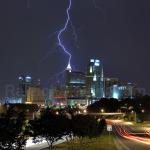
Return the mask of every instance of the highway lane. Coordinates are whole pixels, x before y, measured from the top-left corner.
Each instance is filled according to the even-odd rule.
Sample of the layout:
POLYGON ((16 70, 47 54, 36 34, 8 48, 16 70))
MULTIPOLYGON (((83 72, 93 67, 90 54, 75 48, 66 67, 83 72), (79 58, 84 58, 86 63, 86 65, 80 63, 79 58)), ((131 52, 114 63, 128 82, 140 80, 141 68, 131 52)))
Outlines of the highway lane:
MULTIPOLYGON (((128 150, 150 150, 150 139, 149 130, 145 130, 145 127, 143 126, 139 127, 141 126, 135 126, 122 121, 115 121, 109 120, 109 124, 111 123, 113 125, 113 129, 114 135, 116 135, 122 143, 126 146, 128 150)), ((149 127, 146 129, 150 129, 149 127)))

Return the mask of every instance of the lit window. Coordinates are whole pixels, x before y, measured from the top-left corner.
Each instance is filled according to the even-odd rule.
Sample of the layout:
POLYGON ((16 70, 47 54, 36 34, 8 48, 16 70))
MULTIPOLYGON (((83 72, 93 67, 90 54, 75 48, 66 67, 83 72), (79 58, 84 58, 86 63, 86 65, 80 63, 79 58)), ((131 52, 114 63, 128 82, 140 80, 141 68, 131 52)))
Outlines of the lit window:
POLYGON ((90 62, 94 62, 94 59, 91 59, 90 62))
POLYGON ((94 66, 95 65, 96 66, 100 66, 99 62, 95 62, 94 66))
POLYGON ((26 76, 25 81, 27 82, 31 82, 32 78, 30 76, 26 76))
POLYGON ((91 89, 91 92, 92 96, 95 96, 95 91, 92 87, 91 89))
POLYGON ((100 60, 95 60, 96 63, 100 63, 100 60))
POLYGON ((90 73, 94 72, 93 71, 92 67, 90 67, 90 73))
POLYGON ((95 75, 94 74, 93 81, 97 81, 97 76, 95 75))

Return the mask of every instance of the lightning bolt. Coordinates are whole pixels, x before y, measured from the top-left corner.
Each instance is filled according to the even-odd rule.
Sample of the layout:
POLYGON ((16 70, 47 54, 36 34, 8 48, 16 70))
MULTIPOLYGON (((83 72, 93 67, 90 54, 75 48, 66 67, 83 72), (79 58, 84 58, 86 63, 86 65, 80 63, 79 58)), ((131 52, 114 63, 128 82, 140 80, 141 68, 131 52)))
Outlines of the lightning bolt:
MULTIPOLYGON (((69 57, 67 67, 66 65, 65 69, 58 73, 51 75, 50 79, 49 77, 47 84, 48 83, 53 79, 56 77, 56 78, 61 75, 64 75, 62 74, 66 71, 64 70, 68 70, 71 71, 72 69, 71 64, 71 60, 72 56, 70 52, 66 49, 62 41, 61 37, 62 35, 66 30, 69 24, 70 23, 71 23, 70 15, 69 11, 70 13, 72 2, 72 0, 69 0, 69 2, 68 6, 66 10, 67 17, 64 25, 59 31, 55 32, 57 34, 58 46, 60 46, 64 53, 68 55, 69 57)), ((44 58, 44 59, 48 57, 47 56, 45 57, 44 58)))
POLYGON ((72 2, 72 0, 69 0, 69 4, 66 10, 67 18, 65 24, 62 28, 63 29, 59 29, 61 30, 59 31, 57 36, 58 42, 58 44, 62 49, 69 57, 68 62, 66 69, 71 71, 72 67, 71 69, 71 60, 72 56, 70 52, 68 52, 68 51, 63 44, 61 40, 61 37, 62 35, 66 30, 68 26, 70 19, 70 14, 69 13, 71 8, 72 2))

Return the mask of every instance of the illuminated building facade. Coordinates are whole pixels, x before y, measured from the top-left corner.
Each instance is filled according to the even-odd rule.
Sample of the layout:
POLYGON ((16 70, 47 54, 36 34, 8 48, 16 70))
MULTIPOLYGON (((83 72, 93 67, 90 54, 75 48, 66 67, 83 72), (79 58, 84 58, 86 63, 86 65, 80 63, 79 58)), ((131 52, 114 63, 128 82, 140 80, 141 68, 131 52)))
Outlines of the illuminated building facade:
POLYGON ((113 78, 106 78, 105 81, 105 94, 106 98, 111 98, 120 99, 131 98, 131 99, 136 97, 141 96, 145 94, 145 90, 143 88, 142 91, 137 88, 138 87, 134 84, 130 83, 125 83, 121 82, 117 79, 113 78))
POLYGON ((90 98, 91 96, 93 100, 94 98, 97 99, 105 97, 104 88, 104 82, 103 67, 102 62, 98 59, 90 59, 90 61, 88 67, 86 81, 87 90, 87 94, 88 94, 90 98))
POLYGON ((117 97, 118 94, 116 93, 115 95, 115 92, 117 92, 116 86, 120 83, 119 82, 118 78, 104 78, 104 85, 105 97, 108 98, 117 97))
POLYGON ((118 86, 119 85, 114 85, 110 88, 112 89, 111 92, 111 98, 118 99, 120 98, 120 92, 118 86))
POLYGON ((19 97, 22 98, 22 103, 29 104, 45 105, 45 100, 44 91, 42 87, 41 88, 40 80, 37 80, 39 81, 35 84, 33 84, 32 77, 31 77, 27 75, 28 76, 23 77, 25 76, 20 76, 19 79, 19 97))
POLYGON ((61 107, 67 105, 66 91, 64 86, 62 86, 59 84, 55 85, 57 86, 52 87, 49 93, 49 98, 48 105, 54 105, 59 107, 60 105, 61 107))
POLYGON ((37 86, 30 86, 27 90, 27 98, 25 103, 28 104, 36 104, 42 106, 46 105, 45 104, 45 100, 44 91, 42 88, 43 87, 37 86))
POLYGON ((22 98, 18 97, 5 97, 0 100, 0 104, 22 104, 22 98))
POLYGON ((68 102, 68 104, 73 105, 77 103, 83 104, 83 105, 85 104, 86 106, 87 101, 85 100, 86 98, 86 77, 84 73, 76 71, 68 71, 67 69, 66 74, 66 95, 68 102))
POLYGON ((145 89, 139 88, 134 84, 130 83, 125 83, 127 84, 123 84, 118 87, 119 91, 119 95, 120 99, 128 98, 132 98, 130 99, 137 97, 145 95, 145 89))

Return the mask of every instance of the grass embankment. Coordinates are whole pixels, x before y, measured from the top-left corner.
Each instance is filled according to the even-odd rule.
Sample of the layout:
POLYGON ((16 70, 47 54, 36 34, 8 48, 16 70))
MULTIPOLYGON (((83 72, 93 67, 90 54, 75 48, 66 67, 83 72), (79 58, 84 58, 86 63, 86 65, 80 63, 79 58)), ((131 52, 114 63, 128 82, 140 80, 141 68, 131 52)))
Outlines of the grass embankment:
MULTIPOLYGON (((99 137, 91 139, 87 139, 87 138, 83 140, 82 148, 81 146, 80 148, 80 143, 79 139, 77 139, 71 142, 73 143, 71 144, 69 144, 67 142, 54 146, 53 150, 69 150, 69 147, 71 147, 71 145, 73 146, 73 150, 117 150, 115 145, 114 142, 113 137, 110 133, 110 137, 109 134, 107 131, 104 131, 99 137)), ((42 149, 44 150, 48 150, 48 148, 46 149, 42 149)))

